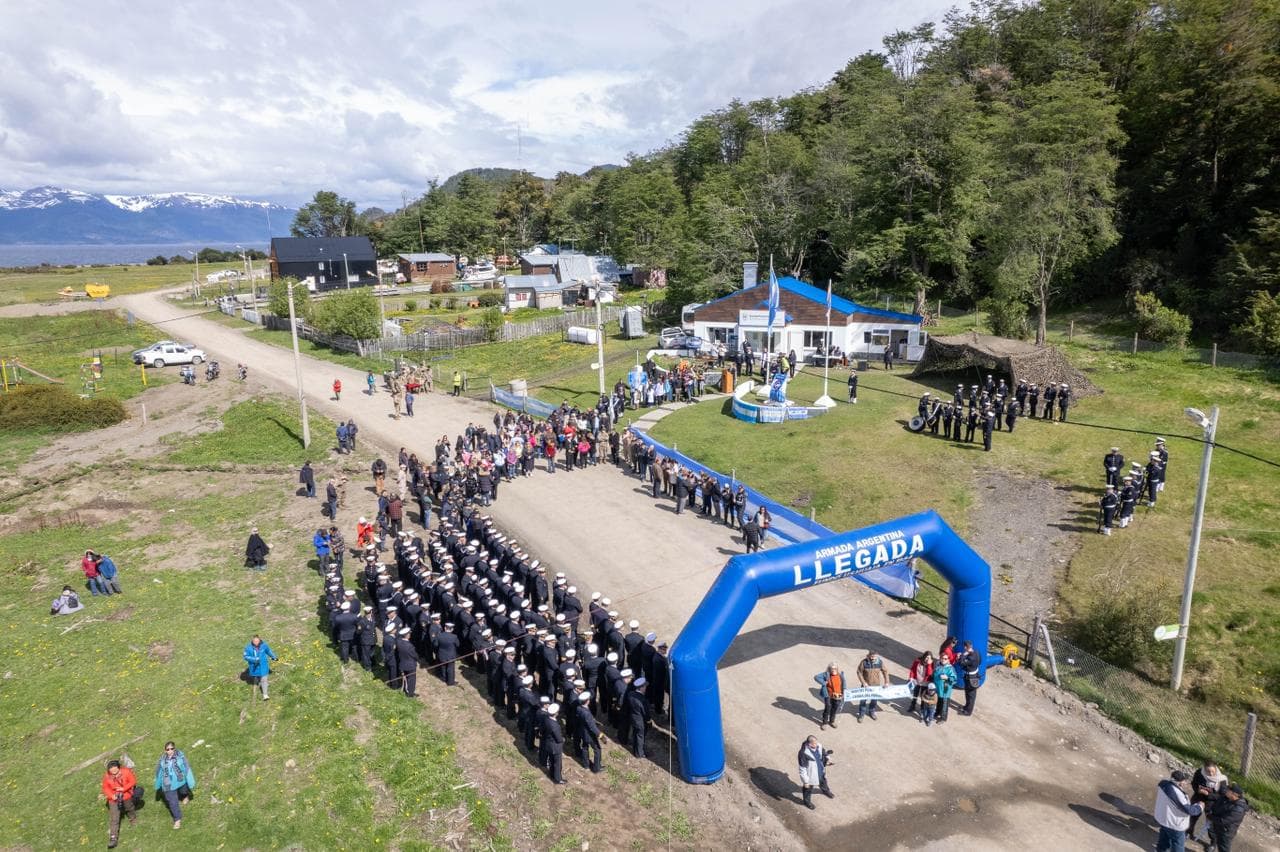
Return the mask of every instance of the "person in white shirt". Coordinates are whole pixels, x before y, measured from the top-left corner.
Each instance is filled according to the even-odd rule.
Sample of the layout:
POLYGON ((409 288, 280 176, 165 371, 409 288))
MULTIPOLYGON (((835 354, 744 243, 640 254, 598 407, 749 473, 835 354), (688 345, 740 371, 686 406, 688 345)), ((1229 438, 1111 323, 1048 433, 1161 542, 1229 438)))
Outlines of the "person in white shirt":
POLYGON ((1170 779, 1163 780, 1158 784, 1153 815, 1159 827, 1159 836, 1155 852, 1184 852, 1187 832, 1192 817, 1202 815, 1202 805, 1191 803, 1188 794, 1190 776, 1181 770, 1173 771, 1170 779))

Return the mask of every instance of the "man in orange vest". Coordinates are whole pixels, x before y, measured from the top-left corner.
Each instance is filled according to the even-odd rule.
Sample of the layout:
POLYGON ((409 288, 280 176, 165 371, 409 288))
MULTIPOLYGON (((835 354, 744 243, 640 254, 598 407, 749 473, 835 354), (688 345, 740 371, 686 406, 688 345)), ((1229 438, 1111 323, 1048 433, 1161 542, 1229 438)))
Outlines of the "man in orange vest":
POLYGON ((127 814, 130 825, 137 825, 134 797, 136 778, 132 769, 122 766, 119 760, 110 760, 102 780, 102 794, 107 803, 110 815, 109 838, 108 849, 117 847, 122 809, 127 814))
POLYGON ((824 730, 829 723, 833 729, 837 727, 836 718, 844 703, 844 692, 847 682, 843 673, 838 668, 835 662, 831 662, 827 670, 815 676, 815 681, 821 685, 821 694, 824 704, 821 726, 824 730))

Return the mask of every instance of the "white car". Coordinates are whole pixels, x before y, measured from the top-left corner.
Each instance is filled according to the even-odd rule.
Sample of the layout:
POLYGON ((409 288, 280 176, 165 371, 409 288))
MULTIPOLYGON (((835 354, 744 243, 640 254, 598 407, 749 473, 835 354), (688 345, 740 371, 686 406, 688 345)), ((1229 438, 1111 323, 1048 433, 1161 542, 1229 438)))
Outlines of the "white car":
POLYGON ((160 369, 169 364, 201 364, 206 358, 204 351, 193 346, 172 341, 161 341, 151 346, 132 352, 132 357, 135 364, 141 364, 160 369))

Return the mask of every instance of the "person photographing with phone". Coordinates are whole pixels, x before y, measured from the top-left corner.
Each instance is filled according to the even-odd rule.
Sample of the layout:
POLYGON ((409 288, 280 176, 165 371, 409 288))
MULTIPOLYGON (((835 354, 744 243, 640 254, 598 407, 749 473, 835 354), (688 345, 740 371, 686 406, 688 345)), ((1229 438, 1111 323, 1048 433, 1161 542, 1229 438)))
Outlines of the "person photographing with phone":
POLYGON ((812 801, 813 788, 816 787, 829 798, 835 798, 828 785, 825 770, 831 764, 830 757, 834 751, 824 749, 815 736, 810 735, 802 745, 798 754, 798 768, 802 790, 803 802, 808 809, 814 810, 815 806, 812 801))

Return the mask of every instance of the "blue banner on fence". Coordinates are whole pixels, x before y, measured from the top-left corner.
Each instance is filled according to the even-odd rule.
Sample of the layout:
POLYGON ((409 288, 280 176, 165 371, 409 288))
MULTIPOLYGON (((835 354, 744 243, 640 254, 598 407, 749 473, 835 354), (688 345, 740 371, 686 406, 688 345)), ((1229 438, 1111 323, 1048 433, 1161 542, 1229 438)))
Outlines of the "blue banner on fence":
POLYGON ((537 417, 545 419, 559 407, 542 401, 534 397, 518 395, 491 385, 491 398, 494 402, 513 409, 529 413, 537 417))
MULTIPOLYGON (((788 544, 792 544, 835 535, 834 531, 774 501, 747 485, 706 466, 683 454, 664 445, 638 430, 631 429, 632 434, 648 445, 654 446, 659 455, 673 459, 678 463, 698 473, 708 473, 724 482, 732 481, 735 491, 738 484, 746 486, 748 515, 754 513, 758 507, 765 506, 773 519, 769 532, 788 544)), ((908 561, 853 575, 853 578, 884 594, 898 598, 915 598, 918 585, 913 568, 908 561)))

